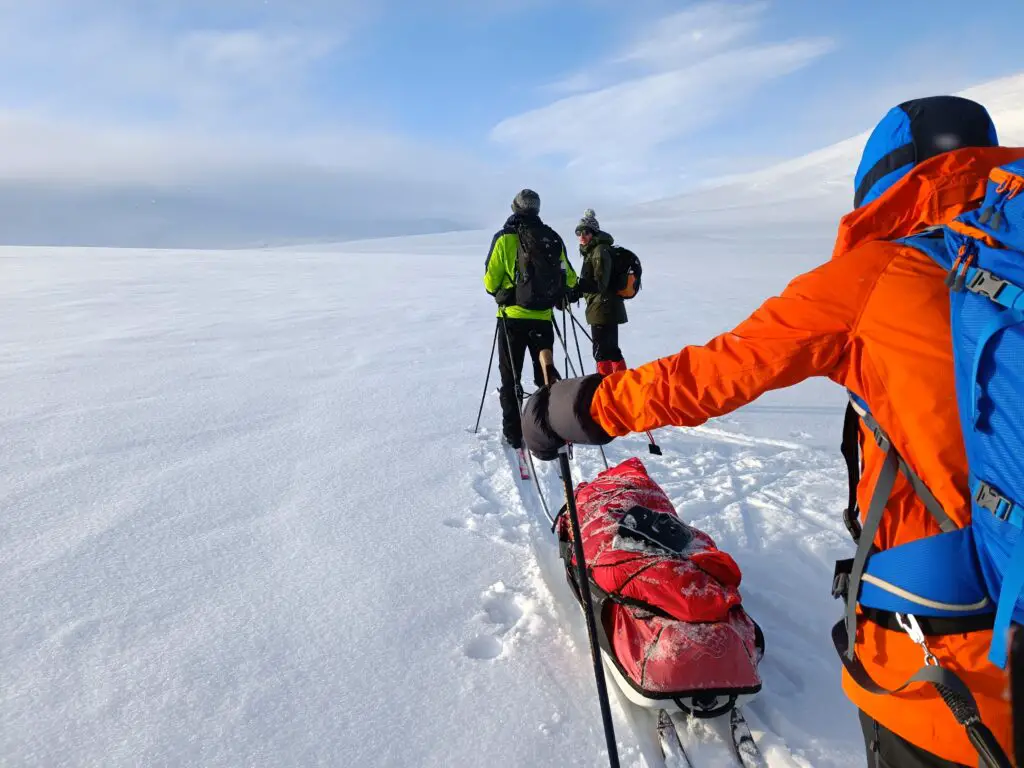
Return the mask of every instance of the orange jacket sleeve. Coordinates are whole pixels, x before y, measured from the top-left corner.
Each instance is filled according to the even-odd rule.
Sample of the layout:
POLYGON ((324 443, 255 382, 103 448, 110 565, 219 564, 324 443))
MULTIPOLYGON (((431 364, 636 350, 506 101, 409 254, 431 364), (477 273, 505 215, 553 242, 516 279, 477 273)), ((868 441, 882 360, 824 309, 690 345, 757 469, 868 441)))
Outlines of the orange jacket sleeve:
POLYGON ((677 354, 607 377, 597 389, 591 407, 591 415, 612 437, 668 425, 695 426, 753 401, 768 390, 790 386, 813 376, 836 376, 848 358, 853 332, 866 301, 887 259, 885 249, 865 247, 848 252, 793 280, 780 296, 770 298, 739 326, 701 346, 687 346, 677 354))

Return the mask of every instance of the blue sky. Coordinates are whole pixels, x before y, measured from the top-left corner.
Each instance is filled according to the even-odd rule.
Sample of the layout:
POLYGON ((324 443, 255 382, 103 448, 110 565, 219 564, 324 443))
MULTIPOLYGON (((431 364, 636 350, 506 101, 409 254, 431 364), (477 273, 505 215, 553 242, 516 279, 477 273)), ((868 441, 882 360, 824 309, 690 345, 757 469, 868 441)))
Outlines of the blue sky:
POLYGON ((961 4, 904 0, 856 2, 794 0, 684 3, 659 0, 225 0, 153 3, 142 0, 0 0, 0 135, 9 151, 0 183, 0 201, 28 184, 37 208, 52 194, 55 214, 42 239, 87 226, 94 206, 103 238, 164 238, 184 228, 217 242, 341 237, 467 226, 488 226, 505 215, 510 197, 521 185, 537 188, 552 214, 593 205, 614 206, 676 194, 707 178, 770 165, 867 130, 891 105, 914 96, 953 91, 1024 70, 1016 42, 1024 25, 1024 2, 989 3, 973 18, 961 4), (69 206, 78 211, 73 227, 65 213, 69 206))

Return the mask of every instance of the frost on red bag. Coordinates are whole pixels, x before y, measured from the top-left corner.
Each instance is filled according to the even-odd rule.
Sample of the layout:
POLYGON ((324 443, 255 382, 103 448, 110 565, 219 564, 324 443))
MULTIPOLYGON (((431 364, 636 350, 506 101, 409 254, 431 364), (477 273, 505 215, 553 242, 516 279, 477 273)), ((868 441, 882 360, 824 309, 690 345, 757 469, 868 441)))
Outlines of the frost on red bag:
MULTIPOLYGON (((710 536, 682 522, 664 491, 650 478, 640 459, 632 458, 599 474, 593 481, 580 483, 576 489, 576 500, 594 605, 599 617, 598 635, 604 652, 613 665, 617 681, 629 697, 641 705, 664 707, 671 703, 697 716, 714 717, 753 697, 762 687, 757 668, 765 646, 760 630, 743 609, 739 592, 741 573, 732 557, 717 548, 710 536)), ((569 518, 563 513, 558 519, 558 534, 569 580, 579 600, 569 518)))

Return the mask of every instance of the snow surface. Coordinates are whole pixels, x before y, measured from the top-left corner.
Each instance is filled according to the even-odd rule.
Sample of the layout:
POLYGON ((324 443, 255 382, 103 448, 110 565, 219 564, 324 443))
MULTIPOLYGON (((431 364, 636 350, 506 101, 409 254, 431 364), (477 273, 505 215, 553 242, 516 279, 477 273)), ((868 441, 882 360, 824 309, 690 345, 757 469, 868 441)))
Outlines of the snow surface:
MULTIPOLYGON (((341 250, 197 252, 11 248, 0 250, 0 458, 6 470, 0 478, 0 763, 15 766, 595 766, 606 760, 584 624, 565 582, 553 537, 531 485, 520 482, 499 442, 496 369, 488 386, 480 432, 473 434, 494 329, 493 305, 481 286, 487 232, 352 244, 341 250)), ((844 393, 825 381, 778 392, 703 428, 656 431, 664 456, 648 455, 643 437, 621 439, 605 449, 612 463, 639 454, 687 521, 710 534, 742 566, 744 605, 765 630, 764 691, 747 709, 753 733, 772 766, 862 766, 863 750, 854 710, 843 696, 828 630, 841 609, 829 594, 833 560, 852 551, 840 518, 847 488, 838 446, 844 393)), ((608 228, 643 257, 646 281, 620 337, 629 362, 638 364, 725 331, 797 273, 828 258, 838 200, 820 191, 812 162, 800 171, 810 188, 798 207, 772 204, 790 191, 787 172, 759 174, 757 193, 730 207, 721 188, 714 227, 701 211, 679 212, 680 200, 608 228)), ((623 766, 657 765, 653 718, 637 718, 617 696, 614 707, 623 766)), ((603 466, 596 449, 578 448, 574 477, 590 478, 603 466)), ((562 503, 554 464, 537 465, 550 505, 562 503)), ((1024 144, 1024 119, 1002 133, 1024 144)), ((709 752, 702 765, 727 764, 709 752)))

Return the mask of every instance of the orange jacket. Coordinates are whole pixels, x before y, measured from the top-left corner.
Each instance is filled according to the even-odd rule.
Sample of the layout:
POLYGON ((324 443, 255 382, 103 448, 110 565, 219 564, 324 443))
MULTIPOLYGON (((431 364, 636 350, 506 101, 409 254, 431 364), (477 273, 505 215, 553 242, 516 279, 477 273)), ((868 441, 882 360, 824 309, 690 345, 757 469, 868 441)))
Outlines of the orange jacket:
MULTIPOLYGON (((831 260, 792 281, 780 296, 770 298, 739 326, 701 346, 688 346, 675 355, 606 377, 596 391, 590 414, 610 435, 618 436, 668 425, 695 426, 751 402, 767 391, 792 385, 814 376, 827 377, 863 398, 906 462, 921 477, 953 520, 962 525, 971 520, 965 451, 960 434, 955 393, 948 291, 942 269, 918 250, 888 242, 949 221, 982 200, 989 170, 1024 155, 1024 149, 995 148, 954 150, 925 161, 875 201, 843 218, 831 260)), ((875 696, 858 687, 843 671, 844 690, 857 707, 909 741, 950 761, 976 765, 977 753, 932 686, 917 684, 894 696, 875 696)), ((929 647, 942 663, 960 674, 976 697, 983 719, 1009 754, 1013 754, 1005 674, 986 660, 991 630, 929 639, 929 647)), ((895 688, 923 665, 922 651, 904 634, 861 620, 856 639, 858 656, 871 676, 884 687, 895 688)), ((901 473, 874 544, 884 549, 940 531, 901 473)), ((862 425, 864 469, 858 491, 860 509, 866 510, 884 456, 862 425)))

